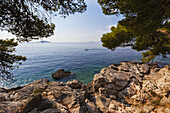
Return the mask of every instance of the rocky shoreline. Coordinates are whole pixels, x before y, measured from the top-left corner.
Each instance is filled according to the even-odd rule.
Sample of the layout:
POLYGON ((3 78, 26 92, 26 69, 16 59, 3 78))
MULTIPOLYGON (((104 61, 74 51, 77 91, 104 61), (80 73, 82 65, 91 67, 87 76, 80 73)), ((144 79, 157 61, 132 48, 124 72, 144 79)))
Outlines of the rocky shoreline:
POLYGON ((65 84, 61 82, 56 81, 50 82, 46 79, 41 79, 34 82, 24 87, 20 87, 11 89, 0 88, 0 113, 170 113, 170 65, 166 65, 161 69, 155 64, 144 64, 137 62, 123 62, 119 64, 111 65, 102 69, 100 73, 94 75, 93 81, 86 85, 77 80, 69 81, 65 84))

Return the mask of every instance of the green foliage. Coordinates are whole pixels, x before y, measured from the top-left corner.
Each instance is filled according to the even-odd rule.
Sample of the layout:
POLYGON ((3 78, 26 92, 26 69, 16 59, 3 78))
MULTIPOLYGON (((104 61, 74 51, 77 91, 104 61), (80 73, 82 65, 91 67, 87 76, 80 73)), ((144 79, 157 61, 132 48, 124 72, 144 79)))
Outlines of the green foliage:
POLYGON ((18 64, 21 64, 20 60, 21 61, 25 61, 26 59, 25 57, 19 56, 12 53, 15 52, 15 47, 19 44, 16 42, 14 42, 14 39, 6 40, 4 40, 0 39, 0 75, 2 79, 7 80, 12 78, 10 71, 11 70, 18 67, 18 64), (15 65, 12 64, 15 63, 15 65))
POLYGON ((36 93, 41 93, 46 89, 42 88, 39 88, 37 85, 37 88, 33 90, 34 95, 36 93))
POLYGON ((0 28, 1 30, 5 30, 17 36, 19 41, 29 41, 33 39, 37 39, 45 37, 48 37, 54 34, 54 30, 55 26, 53 23, 50 23, 50 14, 56 15, 58 14, 64 17, 68 16, 70 14, 81 13, 85 11, 86 9, 86 5, 84 1, 85 0, 12 0, 0 0, 0 28))
POLYGON ((101 6, 104 14, 109 15, 118 15, 122 14, 124 17, 124 19, 120 20, 118 25, 116 29, 117 29, 115 32, 115 30, 110 33, 104 34, 101 40, 103 42, 103 46, 113 50, 117 47, 121 45, 125 45, 130 42, 132 46, 132 48, 138 51, 140 51, 147 50, 147 51, 142 53, 143 57, 141 60, 146 63, 147 62, 149 62, 154 59, 157 55, 162 55, 163 57, 167 57, 165 56, 170 53, 170 19, 169 21, 170 15, 170 1, 168 0, 137 0, 139 1, 131 0, 98 0, 98 2, 101 6), (119 26, 121 26, 125 28, 127 33, 132 35, 129 37, 123 35, 127 35, 120 29, 119 30, 119 26), (120 40, 122 39, 126 40, 124 41, 120 40), (114 36, 116 35, 114 34, 119 35, 119 36, 114 36), (122 34, 122 38, 118 37, 121 36, 122 34))
POLYGON ((102 38, 101 39, 102 43, 103 41, 103 46, 113 50, 115 50, 113 49, 119 46, 131 45, 130 44, 130 43, 133 39, 133 36, 131 32, 127 31, 124 27, 119 24, 118 25, 115 29, 114 25, 111 29, 111 33, 104 34, 102 38))
POLYGON ((34 88, 33 93, 40 93, 41 91, 37 86, 37 89, 35 89, 34 88))

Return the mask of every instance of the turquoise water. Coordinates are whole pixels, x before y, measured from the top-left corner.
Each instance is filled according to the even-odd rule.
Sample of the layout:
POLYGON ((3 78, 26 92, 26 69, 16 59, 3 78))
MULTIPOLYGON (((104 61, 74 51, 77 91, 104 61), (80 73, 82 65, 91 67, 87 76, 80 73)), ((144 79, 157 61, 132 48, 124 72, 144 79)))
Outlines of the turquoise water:
MULTIPOLYGON (((112 64, 119 63, 123 61, 139 61, 139 58, 141 58, 141 52, 138 52, 134 50, 130 49, 130 47, 122 48, 117 48, 114 52, 101 46, 101 43, 96 43, 92 42, 90 43, 43 43, 45 44, 37 43, 24 43, 20 44, 17 48, 17 52, 15 52, 19 55, 22 55, 27 57, 27 61, 23 62, 23 63, 20 67, 20 68, 13 70, 14 78, 15 79, 8 83, 0 82, 0 87, 5 87, 9 88, 13 87, 22 86, 30 83, 38 79, 42 78, 46 78, 52 81, 54 80, 51 75, 53 73, 62 68, 64 69, 75 73, 75 75, 70 76, 66 78, 61 79, 60 81, 66 82, 70 80, 76 79, 86 84, 92 81, 93 77, 95 73, 99 73, 102 68, 112 64), (90 49, 86 52, 85 49, 90 49)), ((163 59, 159 56, 155 61, 161 62, 162 65, 170 63, 170 57, 166 58, 168 59, 163 59)))

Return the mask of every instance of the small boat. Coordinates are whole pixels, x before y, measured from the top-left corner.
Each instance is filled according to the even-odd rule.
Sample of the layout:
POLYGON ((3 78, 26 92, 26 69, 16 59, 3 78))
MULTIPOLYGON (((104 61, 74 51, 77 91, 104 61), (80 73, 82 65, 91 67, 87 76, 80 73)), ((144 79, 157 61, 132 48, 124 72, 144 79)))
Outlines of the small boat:
POLYGON ((88 51, 90 49, 85 49, 85 51, 88 51))

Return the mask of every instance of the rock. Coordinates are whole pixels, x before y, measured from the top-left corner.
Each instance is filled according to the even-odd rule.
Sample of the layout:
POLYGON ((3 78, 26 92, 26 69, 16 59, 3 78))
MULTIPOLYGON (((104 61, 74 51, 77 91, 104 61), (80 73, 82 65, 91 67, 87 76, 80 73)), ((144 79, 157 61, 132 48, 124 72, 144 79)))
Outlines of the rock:
POLYGON ((149 71, 149 66, 135 62, 125 62, 118 65, 112 65, 108 67, 103 68, 99 74, 95 74, 94 78, 93 79, 93 84, 92 84, 95 90, 95 91, 99 93, 99 95, 102 95, 106 97, 112 97, 109 95, 115 95, 116 99, 117 99, 120 101, 124 102, 126 101, 122 98, 135 94, 131 85, 131 83, 137 84, 140 82, 142 82, 142 76, 144 76, 143 73, 148 73, 149 71))
POLYGON ((17 109, 21 110, 19 111, 25 113, 30 112, 35 108, 37 108, 40 104, 41 106, 42 100, 42 96, 40 95, 38 95, 30 99, 23 100, 18 107, 20 107, 17 109))
POLYGON ((102 113, 102 110, 101 112, 99 108, 97 108, 97 106, 93 103, 95 102, 92 102, 87 99, 86 98, 87 107, 88 105, 88 110, 89 112, 87 113, 102 113))
POLYGON ((100 87, 99 90, 99 95, 102 96, 106 96, 107 98, 106 88, 100 87))
POLYGON ((107 113, 108 111, 108 107, 110 103, 111 99, 103 97, 103 96, 96 95, 95 97, 96 99, 96 103, 95 103, 98 108, 100 108, 100 109, 103 113, 107 113))
POLYGON ((165 111, 165 113, 170 113, 170 108, 166 108, 165 111))
POLYGON ((118 102, 114 100, 112 100, 109 105, 109 112, 114 112, 118 111, 118 108, 122 106, 121 103, 118 102))
POLYGON ((42 112, 40 113, 61 113, 58 109, 52 108, 45 110, 42 112))
POLYGON ((110 95, 110 99, 115 100, 117 97, 114 95, 110 95))
POLYGON ((41 111, 45 110, 49 108, 53 108, 53 103, 55 102, 48 100, 50 99, 45 99, 45 101, 44 99, 38 107, 38 110, 41 111))
POLYGON ((1 88, 0 86, 0 92, 5 92, 8 91, 4 88, 1 88))
POLYGON ((38 109, 36 108, 34 109, 30 112, 27 113, 38 113, 38 109))
POLYGON ((59 82, 55 83, 57 82, 51 82, 47 89, 45 91, 47 95, 46 98, 50 98, 49 97, 50 94, 53 98, 54 96, 55 101, 59 102, 57 103, 62 103, 62 105, 67 106, 65 107, 69 110, 67 111, 73 112, 77 112, 82 111, 82 113, 86 113, 87 109, 85 101, 85 91, 84 91, 80 89, 73 89, 69 86, 68 85, 64 85, 64 86, 59 84, 59 82))
POLYGON ((30 97, 31 94, 36 93, 40 93, 47 88, 49 80, 45 79, 41 79, 37 80, 34 82, 20 89, 15 91, 15 93, 14 91, 12 95, 11 93, 11 99, 12 99, 16 101, 22 100, 30 97))
MULTIPOLYGON (((155 65, 149 65, 136 62, 121 62, 123 63, 111 65, 102 69, 99 73, 94 75, 93 81, 88 84, 87 86, 77 80, 69 81, 65 84, 62 82, 56 81, 50 82, 46 79, 37 80, 32 83, 25 86, 26 87, 21 87, 9 89, 0 88, 0 112, 9 113, 71 113, 120 113, 127 113, 132 112, 137 113, 144 112, 148 112, 152 113, 157 112, 161 113, 162 112, 169 113, 170 99, 170 66, 165 66, 161 69, 155 65)), ((64 70, 59 70, 56 75, 59 74, 64 73, 66 74, 64 70)))
POLYGON ((54 73, 52 75, 53 78, 56 79, 60 79, 66 77, 67 77, 72 73, 69 71, 65 71, 64 69, 60 69, 58 70, 54 73))
POLYGON ((97 90, 101 87, 103 87, 108 84, 106 83, 108 82, 105 77, 101 74, 95 74, 93 80, 93 86, 95 90, 95 91, 99 91, 97 90))
POLYGON ((160 102, 160 104, 165 105, 168 103, 170 103, 170 97, 163 96, 160 102))
POLYGON ((65 84, 67 85, 74 89, 81 89, 83 84, 81 84, 83 83, 77 80, 72 80, 74 81, 69 81, 65 84))
MULTIPOLYGON (((93 79, 93 84, 90 85, 94 87, 94 88, 98 95, 105 99, 109 97, 112 100, 116 99, 116 101, 123 103, 123 106, 126 106, 126 104, 132 104, 132 106, 127 109, 123 107, 117 110, 116 110, 117 113, 120 109, 121 110, 120 112, 132 110, 139 112, 141 111, 142 107, 138 109, 134 106, 141 105, 146 105, 143 103, 148 103, 148 99, 151 98, 150 102, 154 101, 157 102, 161 96, 158 96, 158 100, 154 100, 154 98, 147 94, 151 91, 155 91, 159 94, 157 95, 165 93, 164 96, 168 97, 166 92, 170 87, 170 73, 169 68, 170 67, 166 66, 162 69, 158 68, 159 67, 155 65, 151 67, 151 66, 144 64, 136 62, 122 62, 124 63, 120 63, 120 65, 112 65, 108 67, 103 68, 100 73, 96 74, 93 79), (153 76, 153 71, 151 71, 152 69, 156 70, 153 76)), ((110 105, 110 109, 114 107, 114 105, 110 105)), ((148 109, 149 111, 149 108, 145 106, 145 110, 148 109)), ((150 111, 154 110, 150 106, 150 111)), ((104 107, 103 107, 99 109, 104 109, 104 107)), ((115 111, 111 111, 111 112, 115 112, 115 111)), ((161 103, 163 100, 162 98, 161 103)))
POLYGON ((147 113, 151 112, 154 108, 154 106, 150 105, 146 105, 143 107, 143 111, 147 113))
POLYGON ((131 61, 133 62, 124 62, 120 63, 120 66, 119 64, 118 69, 126 72, 134 72, 134 73, 142 75, 143 74, 148 74, 149 72, 149 66, 147 64, 143 64, 138 62, 131 61))
POLYGON ((5 101, 7 101, 12 100, 8 97, 11 96, 9 94, 4 92, 2 94, 0 91, 0 102, 5 101))
POLYGON ((69 113, 69 112, 66 106, 63 105, 59 103, 56 103, 56 108, 58 108, 59 109, 61 113, 69 113))

